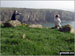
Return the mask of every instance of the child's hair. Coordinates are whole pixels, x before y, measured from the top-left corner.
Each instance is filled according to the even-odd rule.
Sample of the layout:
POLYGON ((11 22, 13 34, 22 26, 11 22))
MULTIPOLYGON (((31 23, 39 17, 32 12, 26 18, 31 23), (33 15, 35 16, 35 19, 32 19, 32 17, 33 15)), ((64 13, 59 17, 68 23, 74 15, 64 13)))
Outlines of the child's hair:
POLYGON ((58 14, 57 13, 55 17, 56 17, 56 18, 61 16, 58 14))
POLYGON ((17 10, 14 10, 14 13, 17 13, 17 10))

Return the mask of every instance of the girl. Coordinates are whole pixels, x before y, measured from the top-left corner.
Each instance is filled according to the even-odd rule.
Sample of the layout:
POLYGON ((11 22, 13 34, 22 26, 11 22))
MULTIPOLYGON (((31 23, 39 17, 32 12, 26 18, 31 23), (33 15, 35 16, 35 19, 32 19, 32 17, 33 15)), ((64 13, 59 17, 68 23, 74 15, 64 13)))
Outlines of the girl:
POLYGON ((58 15, 57 13, 54 20, 55 22, 55 28, 61 28, 61 23, 60 25, 61 22, 59 13, 58 15))

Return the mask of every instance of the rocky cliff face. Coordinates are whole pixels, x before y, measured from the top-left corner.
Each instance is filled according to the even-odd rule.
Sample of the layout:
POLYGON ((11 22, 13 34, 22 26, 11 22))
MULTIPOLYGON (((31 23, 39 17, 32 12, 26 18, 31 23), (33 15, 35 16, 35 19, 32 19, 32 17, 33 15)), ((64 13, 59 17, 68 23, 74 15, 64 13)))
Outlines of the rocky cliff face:
POLYGON ((17 19, 24 23, 29 23, 27 24, 36 23, 44 23, 53 22, 54 20, 54 15, 57 13, 59 13, 61 17, 61 20, 68 21, 73 21, 74 19, 74 12, 65 11, 61 10, 49 9, 34 9, 20 8, 0 8, 0 12, 1 16, 0 20, 3 21, 7 21, 11 19, 12 14, 14 10, 17 10, 21 13, 23 13, 19 16, 17 16, 17 19))

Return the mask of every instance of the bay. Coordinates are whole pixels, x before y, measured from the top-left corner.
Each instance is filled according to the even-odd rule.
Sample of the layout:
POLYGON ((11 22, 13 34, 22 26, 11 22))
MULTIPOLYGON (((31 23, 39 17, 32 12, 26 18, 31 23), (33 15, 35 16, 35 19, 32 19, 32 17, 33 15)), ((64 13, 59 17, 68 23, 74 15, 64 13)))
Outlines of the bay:
MULTIPOLYGON (((61 24, 62 26, 68 24, 70 24, 75 30, 75 21, 62 21, 61 24)), ((55 23, 53 22, 49 22, 51 23, 41 24, 45 27, 54 27, 55 25, 55 23)))

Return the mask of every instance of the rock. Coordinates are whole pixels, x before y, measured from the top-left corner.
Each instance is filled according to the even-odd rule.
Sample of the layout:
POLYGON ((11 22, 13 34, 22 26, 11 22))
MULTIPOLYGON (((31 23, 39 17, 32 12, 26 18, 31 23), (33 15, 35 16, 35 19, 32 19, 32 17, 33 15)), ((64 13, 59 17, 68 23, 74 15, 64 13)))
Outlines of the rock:
POLYGON ((49 29, 49 27, 46 27, 46 29, 49 29))
POLYGON ((69 32, 74 33, 75 33, 75 29, 73 29, 69 32))
POLYGON ((0 26, 2 23, 2 21, 0 21, 0 26))
POLYGON ((29 26, 29 27, 34 28, 43 28, 43 26, 39 24, 32 24, 30 25, 29 26))
POLYGON ((5 27, 14 27, 22 25, 21 24, 21 22, 17 20, 11 20, 5 23, 4 24, 5 27))
POLYGON ((4 23, 4 21, 0 21, 0 25, 4 23))
POLYGON ((21 35, 21 38, 24 38, 22 39, 26 38, 26 34, 25 33, 21 35))
POLYGON ((67 24, 67 25, 62 26, 62 28, 58 29, 62 32, 68 32, 72 33, 73 31, 73 27, 71 25, 67 24))

